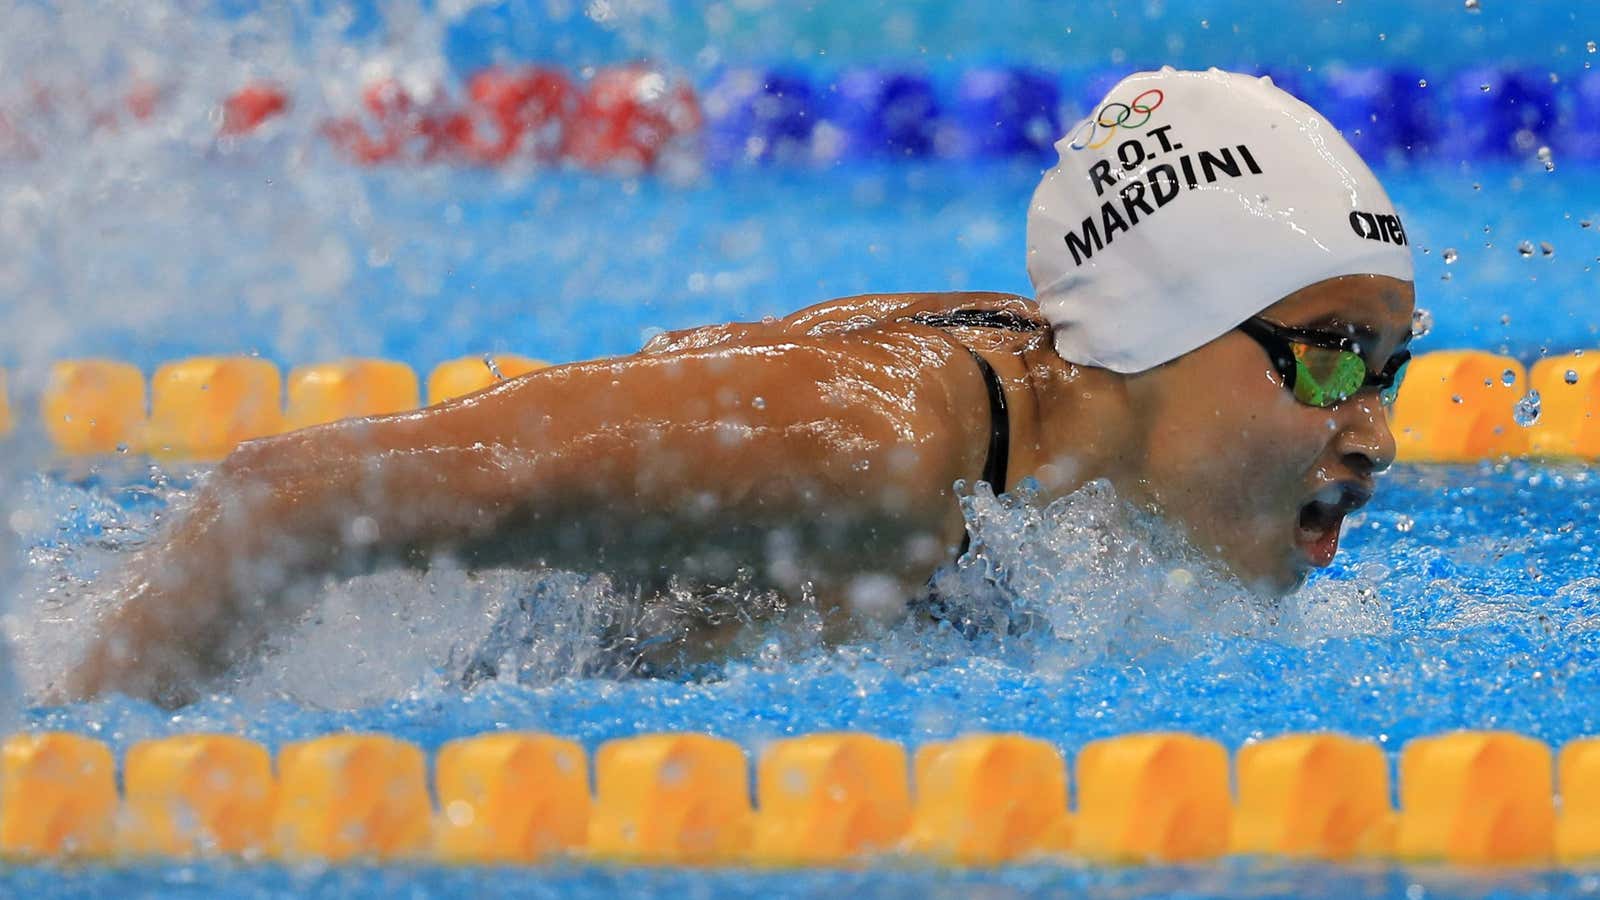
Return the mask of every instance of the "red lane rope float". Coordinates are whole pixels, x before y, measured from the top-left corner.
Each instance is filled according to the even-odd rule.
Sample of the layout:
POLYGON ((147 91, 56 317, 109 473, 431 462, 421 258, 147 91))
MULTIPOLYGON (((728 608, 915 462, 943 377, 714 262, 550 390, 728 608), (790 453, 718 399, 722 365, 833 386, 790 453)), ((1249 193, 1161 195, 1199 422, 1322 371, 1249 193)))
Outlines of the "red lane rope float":
POLYGON ((591 168, 647 169, 655 165, 666 146, 677 137, 698 131, 703 121, 699 101, 689 84, 671 79, 662 72, 642 65, 600 70, 585 90, 567 136, 565 151, 569 159, 591 168))
POLYGON ((450 108, 438 97, 421 104, 396 79, 384 78, 367 84, 363 89, 361 104, 366 115, 364 119, 353 116, 339 117, 324 123, 322 131, 338 150, 359 164, 370 165, 392 161, 421 162, 437 162, 448 153, 450 108), (376 131, 375 136, 369 128, 369 123, 376 131))
POLYGON ((573 82, 561 70, 545 67, 506 68, 492 66, 473 75, 466 88, 471 105, 465 115, 465 128, 458 140, 472 160, 484 164, 501 164, 521 155, 544 163, 560 158, 568 124, 576 116, 580 94, 573 82))
POLYGON ((368 83, 362 94, 362 114, 337 117, 322 124, 322 133, 342 155, 363 166, 396 163, 501 165, 523 159, 548 163, 564 157, 586 167, 632 171, 651 169, 671 143, 699 131, 703 121, 699 100, 691 86, 649 66, 637 65, 601 70, 581 89, 559 70, 546 67, 494 67, 480 71, 468 81, 466 103, 456 103, 442 87, 421 102, 394 78, 368 83))
POLYGON ((254 131, 267 120, 283 113, 288 109, 289 101, 283 90, 269 83, 258 82, 246 85, 229 96, 223 103, 223 121, 219 133, 226 136, 244 135, 254 131))

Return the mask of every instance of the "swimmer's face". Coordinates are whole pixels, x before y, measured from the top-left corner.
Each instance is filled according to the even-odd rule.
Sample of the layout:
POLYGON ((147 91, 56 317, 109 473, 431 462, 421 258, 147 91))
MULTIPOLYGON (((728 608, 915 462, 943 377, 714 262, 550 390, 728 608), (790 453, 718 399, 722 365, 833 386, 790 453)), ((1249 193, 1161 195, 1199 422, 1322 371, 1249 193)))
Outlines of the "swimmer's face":
MULTIPOLYGON (((1396 447, 1376 388, 1368 388, 1326 410, 1299 403, 1284 386, 1265 350, 1236 329, 1183 357, 1128 379, 1129 398, 1145 428, 1142 458, 1135 461, 1139 492, 1185 529, 1196 545, 1215 554, 1247 584, 1267 593, 1285 593, 1299 586, 1311 569, 1331 563, 1344 517, 1373 493, 1373 477, 1392 463, 1396 447)), ((1414 299, 1413 285, 1393 278, 1362 275, 1329 279, 1289 295, 1260 314, 1272 323, 1351 337, 1358 340, 1370 371, 1379 372, 1409 341, 1414 299)))

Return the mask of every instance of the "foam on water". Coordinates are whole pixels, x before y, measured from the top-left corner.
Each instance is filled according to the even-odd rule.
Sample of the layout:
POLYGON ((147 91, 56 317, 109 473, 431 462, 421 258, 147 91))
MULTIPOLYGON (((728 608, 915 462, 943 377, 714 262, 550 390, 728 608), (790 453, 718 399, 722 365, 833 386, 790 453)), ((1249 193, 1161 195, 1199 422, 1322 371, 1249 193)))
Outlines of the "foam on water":
MULTIPOLYGON (((1321 580, 1286 600, 1259 598, 1226 577, 1161 520, 1120 500, 1107 484, 1097 482, 1046 505, 1027 481, 1010 495, 996 497, 984 483, 961 497, 974 546, 957 564, 941 568, 931 583, 949 612, 937 626, 915 611, 887 629, 869 627, 862 640, 838 649, 821 641, 821 622, 808 608, 746 585, 681 586, 646 596, 597 574, 503 570, 468 573, 442 558, 426 573, 388 571, 326 585, 310 610, 216 688, 251 703, 282 699, 313 707, 355 710, 417 693, 458 693, 488 679, 537 688, 576 678, 616 678, 656 670, 674 676, 724 677, 728 662, 772 672, 793 665, 854 667, 863 646, 875 662, 903 675, 974 658, 991 658, 1037 675, 1058 675, 1093 664, 1127 664, 1193 655, 1219 635, 1304 644, 1327 637, 1388 632, 1390 610, 1375 588, 1383 567, 1368 564, 1354 580, 1321 580), (743 633, 707 666, 669 665, 677 656, 698 646, 702 628, 724 621, 744 623, 743 633)), ((15 612, 7 620, 28 692, 39 692, 83 652, 125 558, 183 510, 195 481, 192 472, 139 471, 117 464, 77 481, 46 474, 30 479, 9 523, 26 544, 28 559, 15 612)))

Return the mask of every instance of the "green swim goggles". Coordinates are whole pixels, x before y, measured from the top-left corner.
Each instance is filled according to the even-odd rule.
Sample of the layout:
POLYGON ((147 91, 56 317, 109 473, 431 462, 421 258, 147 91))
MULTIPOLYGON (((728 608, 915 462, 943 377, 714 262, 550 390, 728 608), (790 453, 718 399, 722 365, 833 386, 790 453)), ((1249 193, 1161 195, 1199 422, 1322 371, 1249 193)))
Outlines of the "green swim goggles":
POLYGON ((1403 350, 1393 356, 1381 372, 1374 374, 1369 371, 1358 342, 1349 337, 1276 324, 1255 316, 1239 325, 1239 330, 1256 341, 1267 353, 1287 389, 1300 403, 1326 409, 1344 401, 1367 387, 1377 387, 1382 405, 1392 405, 1399 391, 1411 353, 1403 350))

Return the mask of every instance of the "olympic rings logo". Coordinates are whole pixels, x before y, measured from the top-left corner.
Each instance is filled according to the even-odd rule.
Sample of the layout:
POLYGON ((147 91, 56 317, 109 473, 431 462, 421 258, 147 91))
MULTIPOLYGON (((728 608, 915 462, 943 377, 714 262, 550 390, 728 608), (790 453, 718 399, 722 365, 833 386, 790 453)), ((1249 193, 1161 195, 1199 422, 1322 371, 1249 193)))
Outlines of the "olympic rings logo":
POLYGON ((1159 88, 1150 88, 1136 96, 1130 103, 1110 102, 1104 105, 1096 116, 1084 120, 1074 133, 1069 145, 1073 150, 1097 149, 1106 145, 1113 137, 1119 127, 1138 128, 1146 124, 1155 110, 1160 107, 1164 99, 1164 94, 1159 88), (1096 133, 1103 129, 1106 133, 1095 142, 1096 133), (1138 121, 1129 121, 1136 117, 1138 121))

